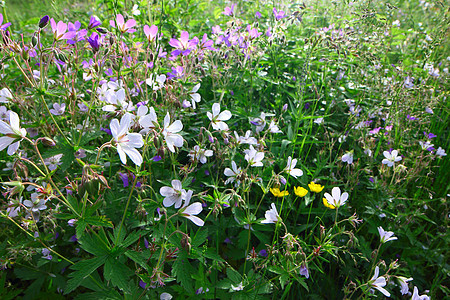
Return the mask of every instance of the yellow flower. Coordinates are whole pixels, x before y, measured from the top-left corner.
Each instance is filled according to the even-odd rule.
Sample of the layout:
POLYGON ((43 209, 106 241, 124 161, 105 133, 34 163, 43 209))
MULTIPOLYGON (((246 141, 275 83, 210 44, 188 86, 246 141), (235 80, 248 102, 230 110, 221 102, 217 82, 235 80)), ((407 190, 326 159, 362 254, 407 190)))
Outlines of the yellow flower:
POLYGON ((317 184, 313 182, 311 182, 308 186, 311 191, 316 193, 320 193, 324 188, 324 186, 322 186, 319 184, 317 184))
POLYGON ((308 192, 308 190, 302 187, 294 187, 294 191, 297 196, 300 197, 304 197, 308 192))
POLYGON ((270 188, 270 192, 276 197, 283 197, 289 195, 289 192, 285 190, 286 191, 280 191, 280 189, 278 188, 270 188))
POLYGON ((323 198, 323 202, 324 206, 331 209, 335 209, 336 207, 328 203, 327 199, 325 198, 323 198))

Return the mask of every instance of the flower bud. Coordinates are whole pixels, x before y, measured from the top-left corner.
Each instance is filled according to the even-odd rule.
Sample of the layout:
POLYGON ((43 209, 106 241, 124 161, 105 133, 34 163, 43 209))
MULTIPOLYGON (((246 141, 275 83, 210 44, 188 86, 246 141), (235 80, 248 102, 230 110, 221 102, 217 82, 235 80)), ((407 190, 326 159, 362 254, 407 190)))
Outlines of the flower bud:
POLYGON ((41 29, 47 26, 49 22, 49 17, 50 16, 46 15, 45 16, 41 18, 38 25, 41 29))
POLYGON ((38 139, 42 141, 43 145, 50 147, 52 147, 56 146, 56 142, 52 139, 48 137, 44 137, 42 138, 38 139))
POLYGON ((96 28, 96 29, 99 33, 106 34, 108 32, 106 28, 100 27, 96 28))
POLYGON ((37 36, 38 34, 39 33, 35 32, 32 37, 31 39, 31 43, 33 47, 36 47, 38 43, 38 38, 37 36))

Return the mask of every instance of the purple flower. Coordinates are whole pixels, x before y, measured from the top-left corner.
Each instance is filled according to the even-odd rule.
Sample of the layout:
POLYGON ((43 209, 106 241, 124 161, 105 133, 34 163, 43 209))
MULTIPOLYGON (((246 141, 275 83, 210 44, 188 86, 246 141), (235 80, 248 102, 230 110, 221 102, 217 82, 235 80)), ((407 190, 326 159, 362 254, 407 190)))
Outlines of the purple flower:
POLYGON ((106 132, 108 135, 112 135, 111 130, 108 128, 103 128, 102 126, 101 131, 102 131, 106 132))
POLYGON ((233 12, 236 5, 237 4, 232 4, 231 7, 225 7, 223 14, 229 16, 233 16, 234 14, 233 12))
POLYGON ((266 250, 265 249, 261 249, 263 250, 260 250, 258 254, 261 256, 266 257, 268 256, 268 254, 266 250))
POLYGON ((76 236, 77 235, 74 235, 70 237, 69 240, 71 242, 77 242, 78 240, 76 236))
POLYGON ((141 280, 140 279, 139 286, 143 289, 145 289, 147 284, 143 281, 141 280))
POLYGON ((94 53, 95 53, 99 50, 100 46, 99 39, 99 35, 95 32, 93 32, 90 37, 87 38, 88 43, 90 44, 92 48, 94 53))
POLYGON ((431 139, 437 137, 437 135, 435 135, 432 133, 428 133, 428 135, 425 131, 423 132, 425 136, 429 139, 431 139))
POLYGON ((90 21, 88 27, 88 29, 92 29, 101 25, 101 22, 98 17, 94 16, 91 16, 90 21))
POLYGON ((68 221, 68 225, 72 227, 74 226, 77 220, 78 219, 71 219, 68 221))
POLYGON ((412 116, 411 117, 408 113, 407 118, 408 119, 412 121, 418 120, 418 119, 412 116))
POLYGON ((184 73, 184 68, 182 66, 178 66, 176 67, 172 67, 172 72, 167 73, 168 80, 169 79, 178 79, 182 77, 183 77, 184 73))
POLYGON ((146 36, 149 42, 153 42, 156 39, 158 31, 158 27, 154 25, 153 24, 150 28, 148 25, 145 25, 143 29, 146 36))
POLYGON ((183 56, 189 55, 190 51, 195 49, 199 41, 198 38, 196 38, 189 40, 189 33, 186 31, 182 31, 179 39, 178 39, 171 38, 168 44, 177 49, 173 51, 172 51, 171 55, 173 56, 177 56, 180 54, 185 55, 183 56))
POLYGON ((372 129, 374 130, 369 131, 369 134, 375 134, 379 133, 382 128, 383 127, 378 127, 376 128, 372 129))
POLYGON ((255 14, 255 18, 259 18, 258 19, 262 17, 261 13, 257 11, 255 14))
POLYGON ((285 12, 283 11, 277 11, 277 9, 275 8, 273 8, 273 12, 275 17, 277 21, 285 17, 286 17, 285 14, 285 12))
POLYGON ((40 19, 39 23, 38 27, 39 25, 39 29, 40 27, 41 29, 47 26, 49 22, 49 17, 50 16, 46 15, 40 19))
POLYGON ((110 20, 110 26, 111 26, 118 29, 119 30, 123 33, 129 32, 127 33, 132 33, 136 31, 136 30, 132 28, 136 25, 136 21, 134 19, 130 19, 126 23, 122 14, 117 14, 115 22, 114 20, 110 20))
POLYGON ((43 258, 42 256, 42 258, 50 260, 52 260, 52 256, 49 254, 51 253, 49 249, 46 248, 42 249, 43 258))
POLYGON ((162 157, 158 155, 155 156, 151 159, 155 162, 159 162, 158 161, 162 160, 162 157))
POLYGON ((305 276, 308 280, 309 276, 309 272, 307 267, 303 264, 300 268, 299 273, 300 275, 305 276))
POLYGON ((374 181, 375 181, 373 177, 370 177, 369 180, 370 182, 374 183, 374 181))
POLYGON ((3 16, 0 12, 0 30, 4 30, 10 26, 12 24, 9 22, 2 25, 3 21, 3 16))
POLYGON ((123 173, 119 172, 118 174, 120 177, 123 183, 123 186, 124 188, 129 186, 129 178, 127 174, 125 173, 123 173))
POLYGON ((87 29, 85 29, 79 30, 81 26, 81 22, 77 21, 74 23, 69 22, 68 25, 68 31, 71 32, 75 32, 75 36, 67 41, 68 44, 74 44, 79 41, 85 40, 85 36, 87 35, 87 29))
POLYGON ((64 114, 66 106, 64 103, 61 105, 57 104, 59 103, 54 103, 53 105, 53 109, 50 109, 50 113, 52 113, 54 115, 60 115, 64 114))

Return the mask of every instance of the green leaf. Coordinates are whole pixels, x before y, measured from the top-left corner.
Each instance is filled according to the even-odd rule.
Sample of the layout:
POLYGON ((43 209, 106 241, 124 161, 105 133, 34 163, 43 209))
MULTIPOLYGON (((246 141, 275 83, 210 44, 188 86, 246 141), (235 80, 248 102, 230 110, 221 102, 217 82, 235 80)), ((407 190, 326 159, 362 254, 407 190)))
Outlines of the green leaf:
POLYGON ((110 253, 110 250, 106 243, 107 241, 102 240, 98 235, 95 236, 85 235, 83 237, 79 239, 79 242, 82 249, 94 255, 99 256, 105 255, 110 253))
POLYGON ((90 259, 81 261, 71 266, 71 269, 76 270, 68 276, 72 277, 67 283, 64 293, 67 294, 71 292, 77 288, 83 281, 87 277, 98 268, 106 262, 107 256, 103 255, 104 256, 97 257, 90 259))
POLYGON ((183 250, 180 250, 179 254, 172 267, 172 273, 174 277, 176 277, 177 282, 179 282, 185 289, 187 291, 190 293, 194 292, 193 291, 193 286, 192 281, 191 274, 195 272, 195 271, 189 262, 187 252, 183 250))
POLYGON ((143 252, 139 252, 130 250, 126 252, 125 251, 125 255, 139 265, 148 271, 150 270, 150 268, 147 263, 147 257, 145 257, 143 252))
POLYGON ((200 229, 199 229, 193 238, 191 244, 193 248, 196 248, 203 244, 207 239, 208 233, 208 232, 207 228, 202 228, 200 229))
POLYGON ((103 216, 103 215, 101 216, 92 216, 83 218, 86 222, 88 224, 95 226, 107 227, 112 228, 113 226, 112 222, 105 217, 107 216, 103 216))
POLYGON ((109 256, 105 263, 104 272, 104 276, 106 280, 111 281, 112 284, 120 289, 128 292, 129 288, 128 287, 128 279, 132 272, 128 267, 116 259, 109 256))

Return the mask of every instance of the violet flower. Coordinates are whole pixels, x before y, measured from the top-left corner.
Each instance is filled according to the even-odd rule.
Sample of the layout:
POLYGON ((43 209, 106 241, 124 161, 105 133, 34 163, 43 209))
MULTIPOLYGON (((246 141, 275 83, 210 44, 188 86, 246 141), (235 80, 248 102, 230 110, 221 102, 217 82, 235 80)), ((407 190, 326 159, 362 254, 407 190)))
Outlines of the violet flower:
POLYGON ((277 11, 277 9, 275 8, 273 8, 273 12, 275 17, 277 21, 285 17, 286 17, 285 14, 285 12, 283 11, 277 11))
POLYGON ((233 16, 234 14, 234 9, 236 5, 237 4, 232 4, 231 7, 225 7, 223 14, 229 16, 233 16))
POLYGON ((101 25, 101 22, 98 17, 94 16, 91 16, 90 21, 88 27, 88 29, 92 29, 101 25))
POLYGON ((190 51, 195 49, 197 44, 198 44, 198 38, 189 40, 189 33, 186 31, 182 31, 179 39, 178 39, 171 38, 168 44, 177 49, 173 51, 172 51, 171 55, 173 56, 177 56, 181 54, 185 56, 189 55, 190 51))
POLYGON ((50 114, 51 113, 54 115, 60 115, 64 114, 66 106, 64 103, 61 105, 57 104, 59 103, 55 103, 54 102, 52 110, 51 108, 50 110, 50 114))
POLYGON ((87 38, 88 43, 90 44, 92 48, 94 53, 96 53, 99 49, 100 48, 99 35, 95 32, 93 32, 90 37, 87 38))

